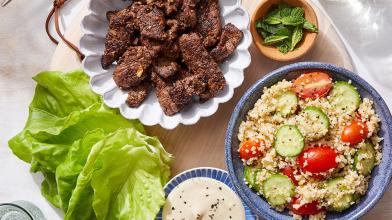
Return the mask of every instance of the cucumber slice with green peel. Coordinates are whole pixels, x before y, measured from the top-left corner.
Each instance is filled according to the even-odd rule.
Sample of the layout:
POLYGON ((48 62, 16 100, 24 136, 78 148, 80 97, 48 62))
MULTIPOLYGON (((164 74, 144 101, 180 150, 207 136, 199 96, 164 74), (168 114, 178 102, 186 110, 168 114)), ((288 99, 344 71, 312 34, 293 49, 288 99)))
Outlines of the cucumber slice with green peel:
POLYGON ((348 187, 343 184, 344 178, 342 177, 338 177, 327 181, 327 189, 328 193, 327 196, 327 200, 329 199, 333 200, 332 206, 328 207, 329 211, 334 211, 339 212, 343 211, 347 209, 356 201, 358 197, 355 194, 347 193, 343 195, 338 199, 337 198, 338 195, 348 187))
POLYGON ((356 88, 352 85, 350 83, 343 81, 337 81, 339 82, 335 82, 331 92, 329 93, 330 98, 329 100, 333 108, 342 110, 344 112, 350 114, 356 111, 358 108, 360 104, 361 98, 360 100, 360 95, 356 88))
POLYGON ((277 113, 283 116, 285 116, 289 115, 294 112, 295 112, 296 109, 298 104, 298 98, 296 94, 296 93, 289 91, 287 92, 285 92, 280 95, 277 100, 278 100, 277 113))
POLYGON ((277 132, 275 136, 275 140, 274 145, 275 149, 279 155, 289 157, 291 157, 299 155, 302 151, 304 147, 305 143, 304 142, 304 138, 297 126, 291 125, 285 125, 281 127, 280 127, 277 132))
POLYGON ((355 199, 355 198, 353 194, 344 194, 339 201, 335 202, 329 207, 328 206, 328 210, 337 212, 341 212, 351 207, 353 201, 354 203, 355 199))
POLYGON ((282 205, 286 205, 295 194, 295 187, 291 180, 286 176, 281 174, 274 174, 264 181, 263 186, 263 193, 269 204, 277 206, 282 205))
POLYGON ((313 106, 308 106, 310 107, 306 107, 303 111, 303 114, 306 114, 306 116, 313 119, 311 122, 313 124, 310 126, 316 126, 321 127, 328 130, 330 123, 329 119, 327 115, 321 108, 313 106))
POLYGON ((260 189, 260 185, 257 181, 257 176, 258 174, 261 170, 257 168, 253 168, 248 166, 245 166, 244 169, 244 177, 247 184, 250 188, 256 190, 254 191, 259 191, 260 189))
POLYGON ((250 188, 254 188, 253 187, 256 181, 256 176, 254 170, 255 169, 248 166, 244 166, 244 177, 247 184, 250 188))
POLYGON ((373 144, 367 143, 356 152, 354 159, 354 165, 353 163, 354 168, 358 173, 366 176, 370 174, 372 171, 375 165, 376 159, 375 160, 376 154, 373 144))
POLYGON ((301 113, 297 116, 297 120, 298 126, 300 130, 307 140, 312 141, 317 140, 323 137, 328 133, 329 129, 330 122, 328 117, 326 113, 324 113, 322 109, 318 107, 313 106, 309 106, 302 110, 301 113))

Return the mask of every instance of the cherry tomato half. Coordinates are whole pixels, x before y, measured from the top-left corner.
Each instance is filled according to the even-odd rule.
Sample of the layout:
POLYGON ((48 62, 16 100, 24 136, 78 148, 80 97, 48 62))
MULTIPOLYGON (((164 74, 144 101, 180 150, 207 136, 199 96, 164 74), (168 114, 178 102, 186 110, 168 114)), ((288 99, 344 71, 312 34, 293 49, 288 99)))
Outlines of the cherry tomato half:
POLYGON ((337 163, 336 161, 337 153, 335 150, 330 147, 310 147, 301 153, 297 159, 297 162, 300 166, 303 171, 307 171, 311 173, 320 173, 325 172, 333 168, 336 168, 338 164, 337 163))
POLYGON ((294 214, 301 215, 314 215, 322 211, 322 209, 320 209, 317 207, 319 202, 315 201, 303 205, 298 208, 294 208, 294 205, 299 204, 300 204, 301 199, 297 197, 298 198, 294 198, 292 202, 291 209, 294 214))
POLYGON ((297 186, 298 185, 298 181, 296 180, 294 176, 294 172, 296 171, 295 169, 289 166, 284 167, 282 170, 281 168, 281 172, 292 180, 293 184, 297 186))
POLYGON ((261 144, 265 144, 263 140, 255 140, 257 141, 252 140, 248 140, 244 142, 243 142, 239 150, 240 157, 245 160, 247 161, 251 159, 252 158, 257 158, 261 157, 263 153, 260 148, 261 144))
POLYGON ((298 95, 300 97, 304 99, 308 98, 315 99, 319 97, 321 97, 326 96, 332 87, 333 86, 332 79, 327 73, 321 72, 313 72, 309 73, 303 74, 295 80, 293 85, 293 89, 298 95))
POLYGON ((366 139, 368 135, 368 129, 367 124, 358 120, 355 120, 354 122, 349 125, 345 126, 341 134, 341 140, 344 142, 350 143, 352 145, 358 144, 359 143, 366 139))

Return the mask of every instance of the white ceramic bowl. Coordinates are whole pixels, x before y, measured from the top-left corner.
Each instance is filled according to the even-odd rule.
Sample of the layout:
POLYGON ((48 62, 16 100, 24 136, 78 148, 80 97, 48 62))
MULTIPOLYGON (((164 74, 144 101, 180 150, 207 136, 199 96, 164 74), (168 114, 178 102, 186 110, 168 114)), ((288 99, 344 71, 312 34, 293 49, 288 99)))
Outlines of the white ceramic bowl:
POLYGON ((195 102, 189 105, 181 112, 173 116, 166 116, 163 112, 153 91, 139 108, 131 108, 125 103, 127 96, 127 92, 120 90, 116 85, 112 78, 114 67, 107 70, 103 69, 101 65, 101 57, 103 53, 106 34, 108 29, 108 23, 106 17, 106 11, 121 9, 130 4, 130 1, 125 2, 122 0, 89 0, 88 7, 89 12, 84 18, 81 25, 83 35, 80 41, 80 49, 86 56, 83 62, 84 71, 90 76, 90 83, 93 91, 103 96, 104 101, 110 108, 118 108, 123 116, 129 119, 138 119, 145 125, 151 126, 158 124, 167 129, 173 129, 181 123, 187 125, 195 124, 200 118, 210 116, 216 112, 220 103, 226 102, 232 98, 235 88, 239 87, 242 83, 244 78, 244 69, 249 66, 251 59, 248 49, 252 41, 251 35, 248 29, 249 23, 249 15, 244 8, 240 7, 240 0, 220 0, 221 14, 223 24, 232 23, 244 32, 244 37, 234 54, 228 60, 221 64, 221 68, 225 76, 227 82, 227 86, 225 90, 218 94, 218 96, 202 104, 195 102))

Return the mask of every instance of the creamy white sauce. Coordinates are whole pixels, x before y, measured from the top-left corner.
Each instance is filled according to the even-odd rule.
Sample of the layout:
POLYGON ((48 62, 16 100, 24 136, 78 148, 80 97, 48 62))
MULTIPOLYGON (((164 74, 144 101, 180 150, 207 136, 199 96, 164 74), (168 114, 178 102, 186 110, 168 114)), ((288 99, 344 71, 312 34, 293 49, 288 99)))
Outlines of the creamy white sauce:
POLYGON ((245 220, 245 211, 242 203, 238 196, 227 186, 225 184, 210 178, 200 177, 186 180, 173 189, 172 192, 168 195, 162 214, 164 220, 210 220, 214 219, 219 220, 224 219, 245 220))

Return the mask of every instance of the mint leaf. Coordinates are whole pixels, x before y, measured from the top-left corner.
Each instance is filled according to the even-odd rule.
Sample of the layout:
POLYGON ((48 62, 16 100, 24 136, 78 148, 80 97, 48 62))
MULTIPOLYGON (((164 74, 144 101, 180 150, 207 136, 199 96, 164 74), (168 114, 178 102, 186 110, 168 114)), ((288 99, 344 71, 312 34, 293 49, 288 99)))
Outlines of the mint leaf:
POLYGON ((303 34, 303 29, 302 25, 298 25, 300 26, 297 26, 294 30, 291 41, 291 46, 290 51, 293 51, 296 45, 302 40, 303 34))
POLYGON ((290 46, 284 43, 277 46, 277 47, 280 52, 284 54, 287 54, 289 52, 290 46))
POLYGON ((265 45, 269 45, 281 42, 289 37, 287 36, 279 36, 273 35, 275 36, 270 36, 264 39, 264 43, 265 45))
POLYGON ((305 20, 303 27, 304 28, 309 31, 312 32, 318 32, 318 30, 316 26, 317 25, 315 25, 311 23, 307 20, 305 20))
POLYGON ((295 26, 303 24, 305 21, 306 20, 302 17, 298 17, 294 16, 289 15, 291 16, 282 17, 281 22, 283 23, 281 24, 295 26))
POLYGON ((268 32, 272 34, 275 34, 277 30, 277 26, 267 24, 267 23, 260 21, 262 22, 257 23, 256 27, 263 30, 263 31, 268 32))
POLYGON ((285 26, 278 28, 275 34, 281 36, 288 36, 290 39, 291 35, 292 37, 293 31, 287 27, 283 27, 285 26))
POLYGON ((265 31, 261 30, 259 32, 263 38, 264 39, 271 35, 271 34, 265 31))
POLYGON ((284 8, 282 9, 281 9, 279 13, 281 18, 286 17, 291 15, 291 9, 289 8, 284 8))
POLYGON ((264 20, 265 23, 273 25, 276 24, 280 24, 281 22, 280 18, 276 16, 271 16, 265 19, 264 20))
POLYGON ((296 7, 292 9, 290 15, 296 17, 304 17, 304 9, 303 9, 299 7, 296 7))

